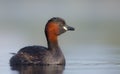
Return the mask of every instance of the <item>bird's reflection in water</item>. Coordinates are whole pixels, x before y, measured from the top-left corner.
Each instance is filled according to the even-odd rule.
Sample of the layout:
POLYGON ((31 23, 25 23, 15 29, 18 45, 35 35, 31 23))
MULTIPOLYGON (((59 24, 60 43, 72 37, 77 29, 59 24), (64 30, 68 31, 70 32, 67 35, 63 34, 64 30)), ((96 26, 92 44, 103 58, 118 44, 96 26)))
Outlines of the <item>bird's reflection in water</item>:
POLYGON ((10 68, 13 70, 15 70, 19 72, 19 74, 63 74, 63 70, 65 69, 65 66, 59 65, 47 65, 43 66, 37 65, 31 65, 29 66, 15 66, 10 68))

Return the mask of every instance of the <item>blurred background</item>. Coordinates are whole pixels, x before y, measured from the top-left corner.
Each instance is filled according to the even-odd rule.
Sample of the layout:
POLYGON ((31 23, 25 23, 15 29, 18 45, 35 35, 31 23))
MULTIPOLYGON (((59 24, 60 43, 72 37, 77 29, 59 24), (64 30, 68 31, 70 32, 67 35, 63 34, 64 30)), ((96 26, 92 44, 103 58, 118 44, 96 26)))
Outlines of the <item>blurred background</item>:
POLYGON ((25 46, 36 45, 40 45, 47 46, 46 41, 46 39, 44 33, 44 27, 46 23, 50 18, 55 17, 60 17, 66 20, 66 23, 71 26, 75 27, 75 31, 73 32, 68 32, 64 34, 59 37, 59 43, 61 47, 63 52, 68 60, 73 57, 78 59, 85 60, 92 60, 98 58, 98 59, 107 60, 119 61, 120 55, 120 0, 0 0, 0 49, 1 49, 0 53, 0 57, 1 65, 7 63, 9 63, 9 60, 12 55, 10 53, 14 52, 15 53, 21 48, 25 46))

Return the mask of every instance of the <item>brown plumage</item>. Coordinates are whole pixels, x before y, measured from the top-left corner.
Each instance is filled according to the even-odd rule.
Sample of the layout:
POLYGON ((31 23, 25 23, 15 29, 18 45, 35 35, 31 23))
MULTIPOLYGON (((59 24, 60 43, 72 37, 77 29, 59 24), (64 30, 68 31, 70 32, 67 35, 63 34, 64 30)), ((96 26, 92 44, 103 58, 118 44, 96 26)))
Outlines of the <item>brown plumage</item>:
POLYGON ((37 64, 43 65, 50 64, 58 64, 65 65, 65 59, 63 54, 59 46, 58 41, 58 37, 57 39, 58 35, 59 35, 69 30, 74 30, 74 28, 67 25, 66 25, 65 21, 62 18, 56 17, 52 18, 47 22, 45 29, 45 33, 47 41, 48 47, 48 48, 41 46, 28 46, 21 49, 10 59, 10 64, 11 66, 18 65, 22 65, 37 64))

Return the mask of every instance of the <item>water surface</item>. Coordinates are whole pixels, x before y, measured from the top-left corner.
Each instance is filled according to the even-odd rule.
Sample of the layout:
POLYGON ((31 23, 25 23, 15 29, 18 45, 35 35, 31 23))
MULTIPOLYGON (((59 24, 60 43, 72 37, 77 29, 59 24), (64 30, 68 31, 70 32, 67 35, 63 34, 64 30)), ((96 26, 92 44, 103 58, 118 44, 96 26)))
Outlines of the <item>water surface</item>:
MULTIPOLYGON (((66 62, 66 66, 53 65, 43 66, 34 65, 32 66, 22 66, 10 67, 9 64, 9 60, 12 55, 12 54, 9 53, 11 52, 7 52, 3 55, 7 55, 1 57, 1 61, 0 66, 1 74, 76 74, 74 73, 79 74, 119 74, 120 72, 120 59, 119 61, 120 56, 120 55, 119 55, 108 53, 104 51, 104 53, 102 53, 102 51, 98 53, 96 52, 98 51, 91 52, 87 52, 86 50, 86 54, 84 51, 85 50, 88 49, 88 48, 85 49, 85 46, 84 49, 80 47, 82 47, 83 46, 79 46, 79 48, 80 49, 82 49, 84 50, 78 50, 76 48, 76 51, 71 51, 73 50, 69 51, 64 51, 67 63, 66 62), (84 54, 82 54, 83 52, 84 54), (78 54, 79 53, 81 54, 78 54)), ((114 50, 116 50, 119 48, 114 48, 114 50)), ((100 50, 104 50, 103 48, 100 50)), ((92 48, 91 51, 93 50, 92 48)))

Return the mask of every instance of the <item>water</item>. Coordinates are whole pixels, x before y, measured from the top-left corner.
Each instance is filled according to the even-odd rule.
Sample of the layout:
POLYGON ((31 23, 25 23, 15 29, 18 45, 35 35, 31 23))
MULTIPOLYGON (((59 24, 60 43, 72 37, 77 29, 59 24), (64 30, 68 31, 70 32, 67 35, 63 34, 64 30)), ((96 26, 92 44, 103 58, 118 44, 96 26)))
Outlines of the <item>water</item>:
POLYGON ((7 64, 7 66, 3 65, 0 67, 1 73, 2 74, 42 74, 40 73, 45 74, 75 74, 73 73, 82 74, 90 74, 88 73, 95 74, 102 74, 100 73, 105 74, 119 74, 120 72, 120 63, 116 63, 112 62, 113 63, 107 62, 102 62, 98 61, 96 62, 90 61, 92 62, 86 61, 88 62, 82 62, 79 60, 74 60, 74 62, 71 62, 67 63, 67 64, 64 69, 64 66, 58 66, 54 65, 50 66, 24 66, 20 67, 20 66, 14 68, 10 68, 7 64))
MULTIPOLYGON (((120 72, 120 55, 108 53, 105 51, 102 50, 106 50, 104 49, 109 50, 111 49, 109 47, 108 49, 104 47, 99 48, 95 47, 96 51, 92 48, 92 45, 91 47, 92 49, 85 47, 84 48, 84 49, 83 48, 82 46, 78 46, 79 48, 84 50, 79 50, 76 49, 76 51, 70 50, 72 51, 64 51, 65 56, 66 58, 66 62, 67 60, 66 66, 55 65, 41 66, 36 65, 30 66, 22 66, 10 67, 9 64, 9 60, 12 55, 9 51, 5 52, 4 51, 3 49, 3 52, 0 52, 1 55, 2 53, 0 60, 1 61, 0 66, 1 74, 119 74, 120 72), (86 49, 92 50, 90 51, 92 52, 87 52, 86 49), (98 54, 97 50, 98 52, 98 50, 96 49, 101 49, 98 54), (94 50, 94 52, 91 51, 94 50), (4 52, 4 55, 3 53, 4 52)), ((115 51, 119 50, 119 48, 114 48, 115 51)))
POLYGON ((19 68, 19 67, 13 69, 13 71, 12 71, 14 74, 20 74, 18 73, 22 74, 41 74, 39 73, 46 74, 75 74, 73 73, 82 74, 80 73, 85 74, 90 74, 88 73, 97 74, 102 74, 100 73, 105 74, 115 74, 113 73, 118 74, 120 73, 120 63, 103 63, 97 62, 87 63, 89 62, 85 63, 79 63, 73 62, 75 63, 68 63, 65 68, 64 70, 64 66, 58 66, 54 65, 50 66, 24 66, 19 68), (18 72, 16 73, 13 72, 18 72))

